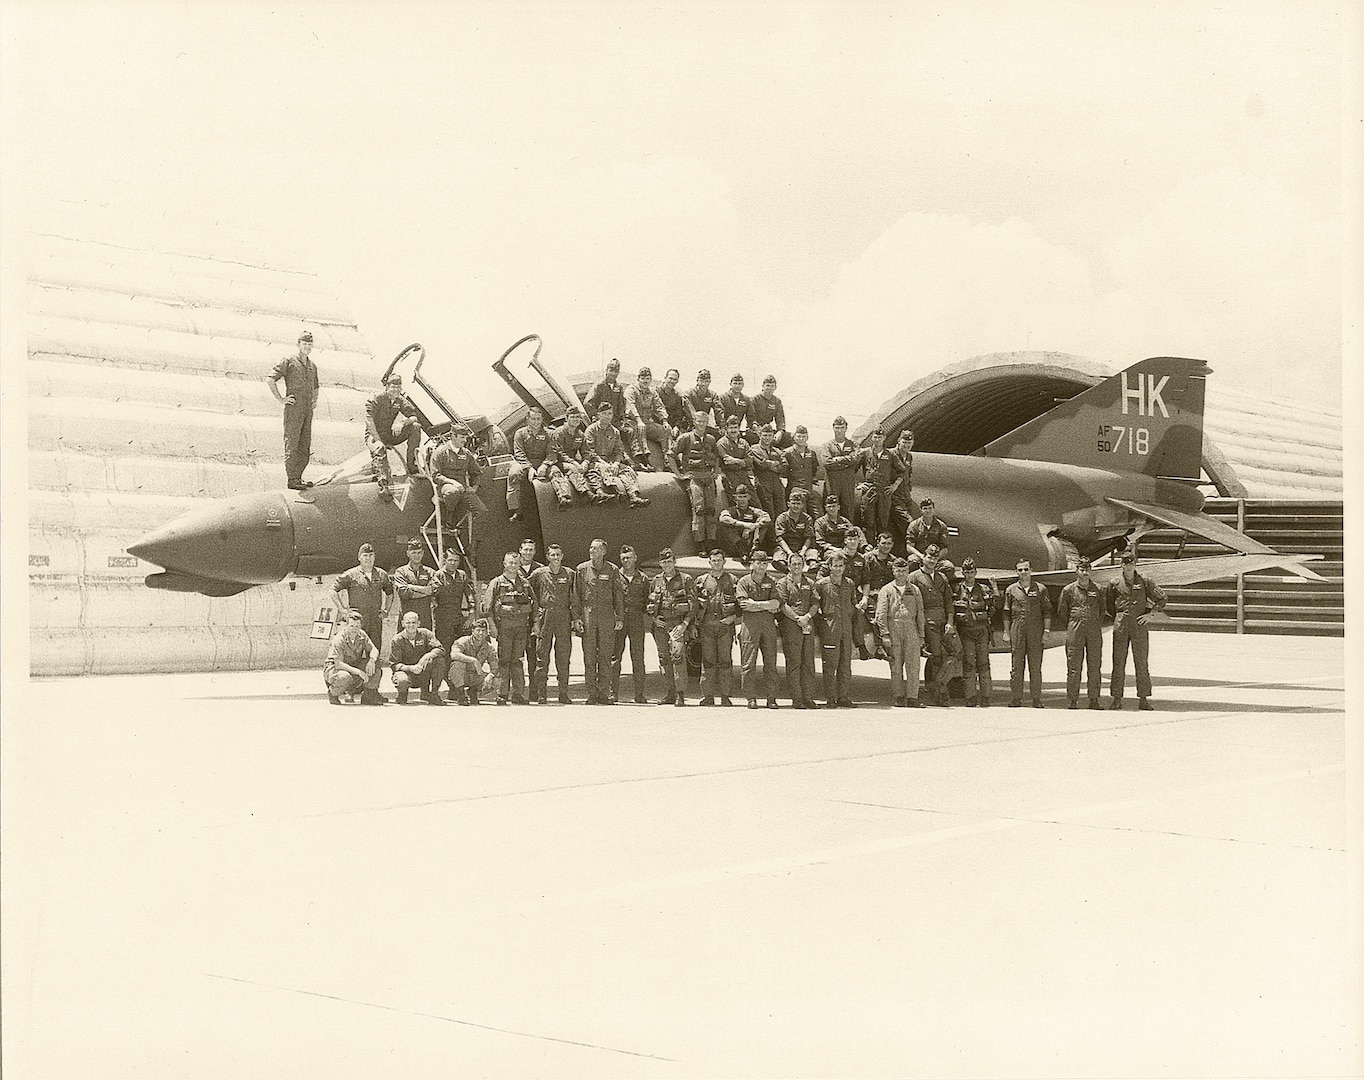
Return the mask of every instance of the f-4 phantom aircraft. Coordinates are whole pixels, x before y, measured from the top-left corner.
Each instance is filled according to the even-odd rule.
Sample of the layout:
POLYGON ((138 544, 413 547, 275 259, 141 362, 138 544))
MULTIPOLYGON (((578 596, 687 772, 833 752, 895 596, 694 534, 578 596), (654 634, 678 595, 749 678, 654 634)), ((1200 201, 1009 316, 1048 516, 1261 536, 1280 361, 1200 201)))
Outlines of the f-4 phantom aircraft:
MULTIPOLYGON (((1121 574, 1115 557, 1153 529, 1175 528, 1225 547, 1226 554, 1139 562, 1139 572, 1159 584, 1185 584, 1276 567, 1304 577, 1319 578, 1305 563, 1321 556, 1280 553, 1199 512, 1206 364, 1190 358, 1156 357, 1134 364, 968 455, 913 453, 914 496, 929 496, 948 512, 960 536, 950 550, 954 560, 973 555, 982 576, 1001 584, 1014 579, 1016 561, 1029 558, 1038 581, 1056 587, 1070 580, 1079 555, 1096 560, 1092 576, 1101 583, 1121 574)), ((428 438, 464 423, 489 457, 479 494, 489 509, 465 536, 435 513, 431 480, 407 473, 393 451, 394 500, 381 499, 366 449, 305 491, 282 490, 207 502, 140 539, 128 552, 165 569, 144 579, 149 587, 224 596, 296 575, 310 577, 341 572, 354 564, 358 545, 370 541, 382 566, 400 564, 408 538, 424 536, 434 557, 446 543, 460 542, 477 577, 485 581, 501 571, 502 556, 530 535, 540 548, 559 543, 569 566, 586 559, 592 538, 606 538, 613 558, 623 542, 635 546, 642 565, 657 565, 659 550, 670 546, 682 561, 700 555, 692 538, 686 485, 666 470, 639 474, 641 494, 652 500, 648 510, 584 503, 560 510, 549 483, 533 481, 535 500, 522 499, 521 521, 511 521, 505 499, 509 442, 532 404, 544 409, 551 428, 580 403, 575 387, 540 360, 542 341, 532 334, 514 343, 493 365, 519 401, 496 421, 455 413, 421 369, 426 355, 420 344, 404 348, 387 370, 400 372, 428 438)))

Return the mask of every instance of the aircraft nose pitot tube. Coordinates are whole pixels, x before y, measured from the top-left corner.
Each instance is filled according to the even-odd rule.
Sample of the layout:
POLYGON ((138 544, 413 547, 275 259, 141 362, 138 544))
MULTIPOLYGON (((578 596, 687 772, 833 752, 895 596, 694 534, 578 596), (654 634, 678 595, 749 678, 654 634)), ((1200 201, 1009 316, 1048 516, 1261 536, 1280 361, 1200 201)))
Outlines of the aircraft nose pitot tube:
POLYGON ((148 577, 147 585, 178 590, 209 591, 195 583, 229 583, 246 587, 280 581, 294 570, 296 560, 293 521, 282 493, 266 493, 237 497, 192 510, 148 534, 126 549, 132 555, 162 567, 170 573, 148 577))

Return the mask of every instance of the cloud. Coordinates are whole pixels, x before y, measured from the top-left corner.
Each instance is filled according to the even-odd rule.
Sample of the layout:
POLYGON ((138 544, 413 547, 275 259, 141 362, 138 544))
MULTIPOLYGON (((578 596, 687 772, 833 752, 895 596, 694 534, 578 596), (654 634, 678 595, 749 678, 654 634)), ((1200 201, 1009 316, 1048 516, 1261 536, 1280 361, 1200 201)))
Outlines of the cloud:
POLYGON ((948 364, 986 352, 1034 349, 1073 352, 1118 365, 1155 354, 1191 355, 1207 359, 1228 384, 1298 398, 1321 394, 1337 405, 1340 397, 1341 235, 1331 209, 1319 211, 1292 197, 1276 181, 1223 170, 1182 182, 1101 250, 1101 266, 1016 219, 993 226, 959 215, 906 214, 842 269, 828 296, 794 318, 778 336, 779 373, 791 397, 823 405, 827 411, 868 412, 912 381, 948 364))

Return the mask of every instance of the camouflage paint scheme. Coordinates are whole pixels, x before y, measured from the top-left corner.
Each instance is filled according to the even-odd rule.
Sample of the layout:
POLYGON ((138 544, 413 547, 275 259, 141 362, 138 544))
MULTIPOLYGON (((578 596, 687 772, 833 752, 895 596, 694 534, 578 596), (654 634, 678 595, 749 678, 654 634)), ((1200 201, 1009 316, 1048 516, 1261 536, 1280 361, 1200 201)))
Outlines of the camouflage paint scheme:
MULTIPOLYGON (((975 455, 914 453, 913 494, 950 508, 960 538, 948 552, 955 564, 970 554, 985 577, 1002 586, 1016 577, 1012 569, 1019 559, 1029 559, 1040 580, 1053 590, 1071 580, 1078 555, 1099 559, 1125 549, 1153 528, 1173 525, 1230 547, 1236 555, 1141 562, 1141 574, 1157 582, 1186 584, 1278 565, 1303 576, 1316 576, 1302 564, 1317 556, 1284 556, 1201 514, 1200 470, 1206 365, 1194 359, 1159 357, 1141 361, 988 444, 975 455)), ((338 573, 354 565, 359 544, 373 542, 381 567, 404 562, 406 540, 419 534, 432 509, 430 482, 421 476, 395 479, 395 502, 382 501, 363 450, 331 476, 307 491, 280 491, 214 501, 159 528, 129 548, 129 552, 166 569, 145 579, 149 587, 224 596, 293 575, 314 576, 338 573)), ((641 509, 583 503, 561 511, 547 482, 534 481, 535 501, 524 500, 522 521, 511 522, 504 497, 510 457, 493 456, 479 489, 489 511, 479 519, 472 554, 478 577, 486 582, 501 571, 503 554, 532 536, 542 556, 548 544, 559 543, 569 566, 585 560, 593 537, 605 538, 613 561, 623 543, 634 545, 644 566, 657 565, 659 549, 670 546, 681 559, 699 555, 691 536, 685 484, 666 471, 640 473, 640 490, 652 503, 641 509)), ((524 420, 526 405, 541 404, 554 424, 577 402, 578 389, 539 363, 540 338, 531 335, 517 342, 493 365, 523 403, 495 426, 483 417, 458 417, 420 376, 421 346, 408 346, 388 369, 412 362, 411 377, 430 399, 419 403, 419 415, 428 434, 466 421, 488 446, 502 448, 524 420), (530 341, 536 344, 528 366, 543 377, 546 387, 533 394, 505 365, 510 354, 530 341)), ((1100 581, 1119 573, 1116 563, 1093 569, 1100 581)), ((1060 629, 1047 637, 1049 646, 1063 639, 1060 629)))

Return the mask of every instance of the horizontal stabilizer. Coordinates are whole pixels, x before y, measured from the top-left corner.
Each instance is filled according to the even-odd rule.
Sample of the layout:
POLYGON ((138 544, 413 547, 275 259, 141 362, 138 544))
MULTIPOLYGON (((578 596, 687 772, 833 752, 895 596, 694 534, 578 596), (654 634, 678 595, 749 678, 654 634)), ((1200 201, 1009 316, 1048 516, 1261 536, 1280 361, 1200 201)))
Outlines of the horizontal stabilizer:
POLYGON ((1155 505, 1139 503, 1110 497, 1106 501, 1113 505, 1142 515, 1155 523, 1183 530, 1238 552, 1250 555, 1272 555, 1276 561, 1268 564, 1281 566, 1290 572, 1310 580, 1321 580, 1320 575, 1300 564, 1305 561, 1311 561, 1321 556, 1292 556, 1282 554, 1222 522, 1199 513, 1189 513, 1155 505))

